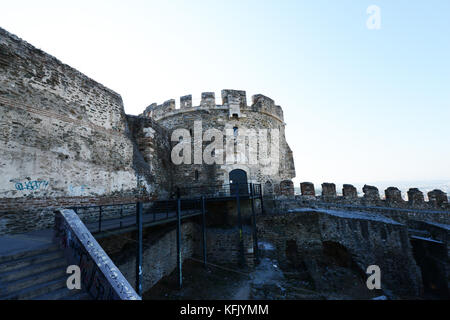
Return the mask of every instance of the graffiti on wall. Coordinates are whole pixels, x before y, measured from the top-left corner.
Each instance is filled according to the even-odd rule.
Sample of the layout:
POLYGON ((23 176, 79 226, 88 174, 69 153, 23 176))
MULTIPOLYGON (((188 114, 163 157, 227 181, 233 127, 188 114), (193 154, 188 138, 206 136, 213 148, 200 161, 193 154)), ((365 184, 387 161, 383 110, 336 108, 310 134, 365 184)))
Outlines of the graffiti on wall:
POLYGON ((32 180, 34 181, 19 182, 15 182, 15 189, 19 191, 30 190, 34 191, 39 190, 46 190, 49 184, 49 182, 44 180, 32 180))
POLYGON ((88 188, 86 185, 77 186, 73 186, 71 183, 68 187, 68 192, 70 196, 80 196, 84 195, 88 188))

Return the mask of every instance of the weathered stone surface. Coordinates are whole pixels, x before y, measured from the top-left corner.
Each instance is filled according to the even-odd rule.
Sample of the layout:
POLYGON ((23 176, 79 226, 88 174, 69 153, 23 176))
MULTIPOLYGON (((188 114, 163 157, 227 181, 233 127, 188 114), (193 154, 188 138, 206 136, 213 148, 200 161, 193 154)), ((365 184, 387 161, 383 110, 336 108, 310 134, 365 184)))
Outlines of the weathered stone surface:
POLYGON ((322 197, 327 198, 325 199, 331 198, 335 198, 336 196, 336 185, 333 183, 322 183, 322 197))
POLYGON ((446 193, 441 190, 437 189, 436 189, 429 192, 428 193, 428 198, 432 205, 436 207, 445 207, 448 203, 448 198, 446 193))
POLYGON ((387 204, 390 205, 400 204, 404 202, 404 201, 401 195, 401 191, 398 188, 394 187, 390 187, 385 190, 385 196, 387 204))
POLYGON ((419 189, 415 188, 410 188, 407 193, 408 195, 408 201, 410 205, 415 206, 420 206, 424 204, 424 196, 422 192, 419 189))
POLYGON ((0 197, 5 198, 107 195, 116 192, 135 192, 136 176, 132 166, 133 146, 131 140, 127 137, 125 115, 121 96, 114 92, 16 37, 0 28, 0 49, 2 61, 0 65, 0 107, 2 115, 0 119, 0 146, 2 155, 0 169, 0 197))
POLYGON ((421 275, 413 256, 406 226, 376 214, 325 210, 305 208, 291 211, 287 214, 258 217, 257 224, 259 241, 267 242, 275 246, 277 256, 280 263, 294 262, 307 270, 313 280, 316 290, 323 291, 329 289, 332 282, 336 288, 341 287, 342 278, 338 277, 323 278, 326 272, 324 264, 329 267, 329 258, 337 259, 338 263, 360 276, 362 281, 367 280, 365 272, 368 266, 375 264, 381 267, 383 278, 383 288, 390 290, 396 295, 410 297, 419 295, 421 288, 421 275))
POLYGON ((315 191, 314 184, 310 182, 303 182, 300 184, 301 192, 302 196, 308 196, 315 197, 315 191))
MULTIPOLYGON (((285 180, 291 180, 295 175, 295 169, 292 151, 287 143, 285 135, 285 125, 278 109, 273 100, 262 95, 256 95, 253 99, 253 105, 247 106, 246 92, 235 90, 222 90, 223 105, 216 105, 212 102, 214 93, 202 93, 202 103, 198 106, 169 110, 163 106, 153 105, 151 110, 146 109, 144 115, 150 115, 157 124, 167 130, 170 138, 175 129, 185 129, 189 131, 191 140, 191 164, 183 163, 172 168, 172 175, 174 183, 174 188, 189 185, 193 188, 208 185, 220 185, 229 183, 229 175, 232 170, 239 169, 246 171, 248 182, 259 183, 270 186, 263 192, 277 195, 281 195, 280 183, 285 180), (256 163, 250 163, 250 152, 256 152, 251 147, 248 137, 244 140, 244 151, 237 146, 227 149, 227 134, 233 137, 235 127, 239 138, 235 141, 240 142, 240 133, 244 136, 252 130, 257 133, 263 133, 267 130, 267 137, 269 144, 266 157, 257 155, 256 163), (194 154, 197 147, 200 151, 200 155, 212 141, 202 141, 201 145, 194 142, 195 137, 201 137, 206 131, 213 129, 222 133, 221 147, 214 151, 214 156, 221 160, 208 165, 200 159, 196 159, 194 154), (278 154, 275 160, 270 162, 270 166, 262 166, 262 161, 269 159, 272 151, 272 145, 278 149, 278 154), (237 108, 240 116, 229 118, 230 108, 237 108), (278 137, 271 132, 275 129, 279 131, 278 140, 270 141, 278 137), (274 170, 270 169, 272 165, 274 170)), ((178 142, 172 142, 172 148, 178 142)))
POLYGON ((201 101, 200 106, 203 107, 207 107, 212 108, 216 106, 215 101, 215 93, 213 92, 203 92, 201 95, 201 101))
POLYGON ((367 200, 371 201, 375 201, 380 199, 378 188, 374 187, 376 186, 364 185, 363 189, 364 197, 367 200))
MULTIPOLYGON (((142 271, 143 269, 143 280, 142 287, 144 292, 152 287, 160 280, 175 270, 177 266, 177 254, 176 239, 177 235, 175 227, 168 230, 152 230, 149 232, 144 229, 142 271)), ((114 236, 103 238, 99 241, 102 246, 129 282, 135 288, 136 264, 136 258, 135 241, 129 241, 133 236, 132 232, 121 237, 114 236)), ((199 249, 199 240, 197 236, 200 232, 196 224, 192 222, 184 222, 181 226, 181 255, 182 261, 192 257, 195 251, 199 249)))
MULTIPOLYGON (((192 95, 188 95, 180 97, 180 108, 182 109, 187 108, 191 108, 192 106, 192 95)), ((151 117, 153 115, 146 115, 144 112, 144 116, 149 116, 151 117)), ((154 107, 156 107, 155 103, 153 106, 154 107)))
MULTIPOLYGON (((239 230, 236 228, 232 229, 208 228, 206 245, 208 258, 209 261, 223 265, 232 265, 236 266, 239 265, 240 261, 239 240, 240 242, 239 230)), ((253 237, 250 229, 245 228, 243 231, 244 255, 244 263, 249 267, 253 267, 254 263, 254 258, 253 237)))
POLYGON ((357 189, 352 185, 348 184, 344 184, 342 189, 343 197, 346 199, 356 199, 358 195, 357 194, 357 189))
POLYGON ((280 182, 280 194, 286 196, 294 196, 294 185, 292 181, 293 180, 285 180, 280 182))

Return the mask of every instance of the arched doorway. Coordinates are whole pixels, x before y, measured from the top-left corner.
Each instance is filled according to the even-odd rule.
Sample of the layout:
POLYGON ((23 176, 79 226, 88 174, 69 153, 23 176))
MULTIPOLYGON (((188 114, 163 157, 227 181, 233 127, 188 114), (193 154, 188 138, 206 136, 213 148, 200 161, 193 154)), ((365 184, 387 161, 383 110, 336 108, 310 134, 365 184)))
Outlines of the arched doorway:
POLYGON ((229 173, 230 189, 231 196, 239 192, 240 195, 244 194, 248 194, 247 175, 247 174, 244 170, 240 169, 234 169, 236 170, 233 170, 229 173))

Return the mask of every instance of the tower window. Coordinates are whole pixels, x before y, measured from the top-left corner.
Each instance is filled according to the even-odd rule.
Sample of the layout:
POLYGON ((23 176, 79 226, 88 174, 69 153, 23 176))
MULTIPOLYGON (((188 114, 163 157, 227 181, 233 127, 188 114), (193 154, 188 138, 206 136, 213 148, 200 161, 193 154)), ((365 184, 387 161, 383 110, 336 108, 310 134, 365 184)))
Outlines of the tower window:
POLYGON ((195 174, 194 172, 195 177, 195 181, 198 181, 199 179, 199 174, 198 170, 195 170, 195 174))
POLYGON ((237 137, 238 133, 238 127, 233 127, 233 132, 235 137, 237 137))

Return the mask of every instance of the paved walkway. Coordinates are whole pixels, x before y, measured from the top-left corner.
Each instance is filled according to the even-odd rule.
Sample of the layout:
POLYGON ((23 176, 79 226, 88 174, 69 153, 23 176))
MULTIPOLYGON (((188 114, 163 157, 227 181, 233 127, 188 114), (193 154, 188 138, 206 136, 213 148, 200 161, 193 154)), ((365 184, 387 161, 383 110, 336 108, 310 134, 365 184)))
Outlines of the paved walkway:
MULTIPOLYGON (((37 250, 52 245, 53 229, 47 229, 45 230, 34 231, 23 234, 16 234, 0 236, 0 258, 2 257, 14 255, 23 252, 37 250)), ((124 217, 122 219, 118 218, 106 219, 102 221, 102 231, 116 230, 120 228, 132 227, 136 225, 136 218, 135 215, 124 217)), ((143 216, 143 224, 160 223, 170 222, 171 221, 176 220, 176 213, 172 211, 167 213, 145 214, 143 216)), ((86 226, 92 233, 98 232, 98 222, 91 223, 87 223, 86 226)), ((188 211, 182 212, 182 216, 187 216, 193 214, 197 214, 202 213, 199 211, 188 211)))
POLYGON ((14 255, 23 252, 35 250, 47 247, 52 244, 53 229, 49 229, 43 230, 29 232, 24 234, 19 234, 5 235, 0 237, 0 257, 14 255))

